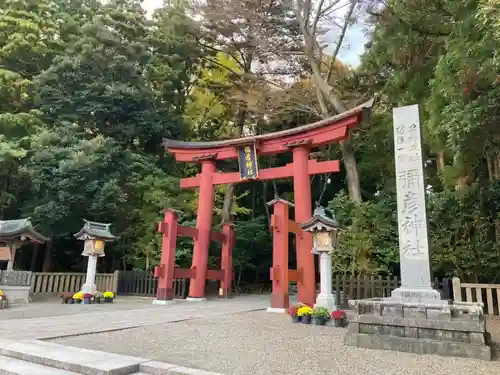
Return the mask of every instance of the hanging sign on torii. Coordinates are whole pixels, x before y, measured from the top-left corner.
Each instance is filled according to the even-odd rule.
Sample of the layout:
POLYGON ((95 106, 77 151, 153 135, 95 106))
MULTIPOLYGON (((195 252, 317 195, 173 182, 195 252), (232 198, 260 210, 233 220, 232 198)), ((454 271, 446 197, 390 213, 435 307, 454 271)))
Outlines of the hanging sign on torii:
POLYGON ((259 173, 258 162, 255 143, 252 144, 238 147, 238 156, 240 179, 245 180, 256 179, 259 177, 259 173))

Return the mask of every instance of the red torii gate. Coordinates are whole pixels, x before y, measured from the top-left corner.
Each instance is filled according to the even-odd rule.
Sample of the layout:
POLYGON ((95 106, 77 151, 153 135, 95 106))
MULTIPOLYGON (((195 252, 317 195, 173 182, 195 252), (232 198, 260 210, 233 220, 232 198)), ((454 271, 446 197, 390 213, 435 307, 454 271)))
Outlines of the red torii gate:
MULTIPOLYGON (((249 179, 266 180, 293 177, 295 204, 295 220, 298 225, 310 219, 312 214, 310 175, 340 171, 340 164, 338 160, 318 162, 317 160, 309 160, 310 149, 344 140, 348 137, 349 129, 359 124, 368 113, 373 103, 373 99, 341 114, 311 124, 272 133, 220 141, 202 142, 188 142, 165 139, 164 144, 167 151, 175 155, 176 161, 201 163, 201 172, 194 177, 185 178, 180 181, 181 188, 200 188, 194 246, 189 297, 194 298, 203 298, 205 294, 205 285, 207 278, 208 251, 211 238, 212 213, 214 197, 214 185, 242 182, 249 179), (292 150, 293 162, 281 167, 270 168, 258 171, 257 155, 270 155, 282 153, 292 150), (238 158, 240 163, 240 172, 230 173, 216 172, 216 161, 238 158)), ((312 250, 312 238, 310 233, 303 233, 297 240, 297 269, 301 276, 298 286, 298 297, 301 302, 314 304, 316 292, 314 257, 312 250)), ((165 260, 170 259, 168 264, 163 264, 163 255, 160 268, 173 268, 174 258, 166 256, 165 260)))

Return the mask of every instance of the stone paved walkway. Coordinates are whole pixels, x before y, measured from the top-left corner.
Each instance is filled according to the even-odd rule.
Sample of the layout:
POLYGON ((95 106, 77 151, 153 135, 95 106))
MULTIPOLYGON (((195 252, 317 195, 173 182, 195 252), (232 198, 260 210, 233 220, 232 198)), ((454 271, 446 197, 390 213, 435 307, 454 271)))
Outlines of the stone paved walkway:
POLYGON ((53 340, 58 344, 109 351, 118 354, 142 357, 204 370, 214 371, 229 375, 419 375, 499 375, 500 363, 460 358, 416 355, 411 353, 356 348, 342 345, 347 329, 328 326, 324 327, 292 323, 289 317, 284 314, 275 314, 262 311, 251 312, 191 320, 180 322, 120 331, 69 337, 53 340))
MULTIPOLYGON (((111 306, 93 305, 87 306, 57 305, 57 310, 64 309, 74 312, 70 315, 50 316, 35 318, 12 317, 7 319, 0 319, 0 337, 12 339, 44 339, 125 329, 200 318, 208 318, 222 315, 239 313, 263 309, 269 306, 269 296, 240 296, 233 299, 225 300, 210 300, 203 302, 190 302, 182 301, 166 306, 153 306, 146 300, 132 309, 128 304, 126 309, 120 310, 119 302, 111 306), (81 308, 81 313, 76 309, 81 308)), ((12 308, 12 313, 16 313, 16 308, 12 308)))

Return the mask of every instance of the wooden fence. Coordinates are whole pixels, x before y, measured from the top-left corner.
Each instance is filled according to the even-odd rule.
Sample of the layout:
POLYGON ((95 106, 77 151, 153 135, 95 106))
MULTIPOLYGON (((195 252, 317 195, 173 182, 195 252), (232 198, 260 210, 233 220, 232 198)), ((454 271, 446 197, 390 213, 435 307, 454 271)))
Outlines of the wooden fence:
MULTIPOLYGON (((151 296, 155 296, 157 289, 157 278, 152 273, 137 271, 117 271, 117 294, 124 295, 151 296)), ((189 290, 189 279, 184 279, 178 278, 174 280, 174 298, 186 298, 189 290)))
MULTIPOLYGON (((333 286, 332 291, 336 300, 336 304, 342 308, 348 308, 348 299, 359 299, 383 297, 390 297, 392 291, 401 286, 401 283, 398 277, 380 276, 376 277, 372 276, 356 277, 349 276, 335 275, 333 279, 333 286)), ((250 284, 242 287, 237 290, 237 294, 262 294, 271 293, 271 284, 250 284)), ((436 278, 433 281, 433 287, 441 292, 444 299, 452 299, 452 284, 451 279, 446 279, 440 280, 436 278)), ((289 294, 293 295, 297 293, 297 284, 292 282, 289 286, 289 294)), ((319 283, 317 286, 317 292, 319 292, 319 283)))
MULTIPOLYGON (((43 273, 33 272, 31 278, 31 295, 38 295, 59 294, 65 292, 77 292, 85 282, 86 277, 86 273, 43 273)), ((116 292, 116 272, 112 274, 96 274, 96 286, 98 291, 111 291, 116 292)))
MULTIPOLYGON (((337 305, 346 308, 348 299, 359 299, 381 297, 389 297, 392 291, 400 286, 400 280, 396 277, 367 277, 355 277, 336 275, 333 281, 333 292, 335 296, 337 305)), ((485 312, 498 315, 500 310, 500 285, 478 284, 470 284, 460 283, 460 279, 447 279, 439 280, 434 278, 433 287, 441 291, 443 298, 448 299, 452 298, 457 301, 479 302, 485 305, 485 312)), ((101 291, 110 290, 120 295, 156 296, 157 280, 152 273, 137 271, 116 271, 111 274, 96 274, 96 288, 101 291)), ((76 292, 85 283, 86 273, 54 273, 32 272, 27 271, 22 273, 22 281, 27 285, 31 285, 31 295, 40 295, 59 294, 65 292, 76 292)), ((269 282, 263 284, 247 285, 234 290, 235 294, 267 294, 271 292, 271 286, 269 282)), ((189 290, 189 279, 174 279, 174 298, 186 298, 189 290)), ((290 284, 290 294, 296 293, 296 285, 290 284)), ((215 285, 207 286, 207 294, 211 288, 215 285)), ((2 275, 0 270, 0 280, 2 275)))
POLYGON ((469 283, 462 283, 459 278, 452 278, 453 288, 453 300, 459 302, 475 302, 483 304, 484 308, 484 313, 490 315, 500 315, 500 284, 491 284, 469 283))
MULTIPOLYGON (((391 292, 401 286, 399 277, 367 276, 355 277, 336 275, 333 281, 333 292, 335 296, 337 305, 343 308, 348 308, 348 299, 354 299, 379 298, 391 296, 391 292)), ((450 279, 446 279, 440 280, 436 278, 433 281, 433 287, 441 292, 444 299, 452 299, 452 284, 450 279)))

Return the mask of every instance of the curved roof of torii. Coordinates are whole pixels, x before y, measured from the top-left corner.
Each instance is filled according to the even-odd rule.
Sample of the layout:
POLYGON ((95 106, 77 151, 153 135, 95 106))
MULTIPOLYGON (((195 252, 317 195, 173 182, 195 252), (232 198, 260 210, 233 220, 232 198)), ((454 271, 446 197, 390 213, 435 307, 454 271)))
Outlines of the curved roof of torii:
POLYGON ((227 146, 234 146, 245 145, 260 141, 288 136, 308 132, 340 121, 348 117, 358 114, 366 114, 366 111, 371 109, 374 100, 373 98, 368 101, 351 109, 334 116, 312 123, 276 132, 244 137, 225 140, 215 141, 199 142, 181 141, 170 139, 164 139, 163 144, 167 150, 171 148, 180 149, 209 149, 227 146))
POLYGON ((227 160, 238 157, 237 149, 242 146, 255 145, 259 154, 264 155, 278 154, 287 151, 291 147, 308 144, 314 148, 343 140, 348 137, 349 129, 357 125, 369 116, 374 98, 364 103, 340 114, 309 124, 285 130, 269 133, 226 140, 202 142, 179 141, 170 139, 164 139, 164 145, 167 151, 175 155, 176 161, 195 162, 207 159, 227 160))

